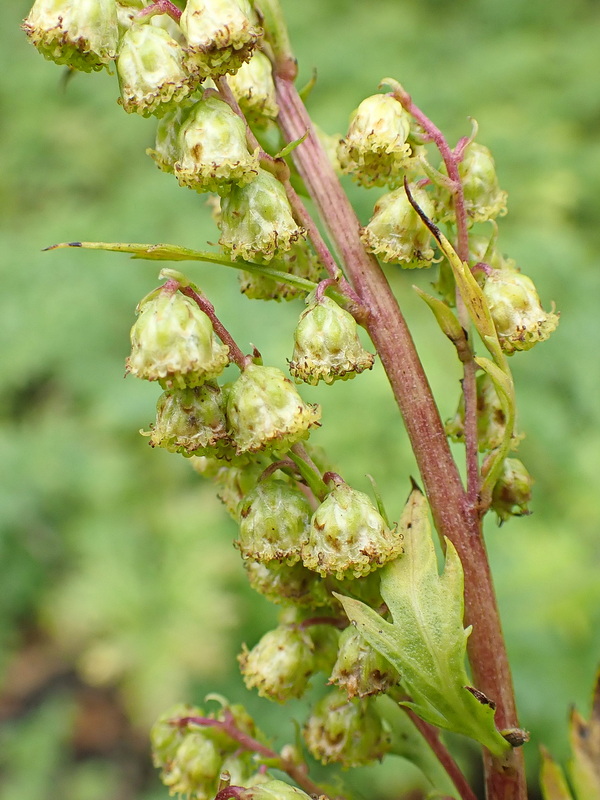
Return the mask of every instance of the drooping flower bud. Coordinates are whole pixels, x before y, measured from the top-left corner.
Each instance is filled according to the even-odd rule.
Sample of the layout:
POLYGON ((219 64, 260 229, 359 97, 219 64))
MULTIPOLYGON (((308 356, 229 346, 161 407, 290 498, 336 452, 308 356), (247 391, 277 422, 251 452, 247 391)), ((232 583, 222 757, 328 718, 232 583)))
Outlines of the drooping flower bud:
POLYGON ((250 261, 256 260, 257 256, 262 260, 268 261, 277 253, 287 251, 305 232, 295 221, 283 185, 270 172, 260 169, 255 180, 244 186, 233 186, 231 190, 221 201, 221 227, 222 233, 219 243, 236 258, 240 257, 250 261))
POLYGON ((289 363, 290 372, 294 378, 315 386, 321 380, 330 385, 337 379, 349 379, 373 366, 374 356, 364 349, 358 336, 358 326, 351 314, 343 309, 332 299, 324 295, 319 298, 314 297, 301 315, 294 336, 295 345, 292 359, 289 363))
POLYGON ((128 372, 140 378, 152 381, 157 380, 166 389, 191 387, 198 386, 217 377, 229 363, 229 348, 217 339, 210 320, 194 301, 177 291, 171 292, 160 289, 153 292, 141 301, 137 308, 138 318, 131 330, 132 351, 126 362, 128 372))
POLYGON ((512 259, 506 257, 499 251, 495 241, 491 240, 488 236, 476 235, 469 235, 469 261, 470 267, 483 262, 493 269, 502 270, 516 270, 516 262, 512 259))
POLYGON ((259 482, 255 489, 247 494, 240 507, 240 535, 236 545, 244 558, 262 562, 278 561, 292 565, 300 560, 300 550, 303 543, 307 541, 311 515, 311 509, 307 499, 298 488, 285 481, 270 477, 259 482))
POLYGON ((383 693, 399 682, 400 677, 398 673, 386 659, 366 642, 354 626, 350 625, 341 634, 337 659, 330 678, 329 683, 334 684, 345 690, 349 698, 358 697, 364 697, 383 693))
POLYGON ((182 123, 191 111, 185 103, 174 110, 168 112, 159 120, 156 131, 155 149, 149 148, 145 151, 155 162, 160 170, 173 174, 175 164, 180 157, 179 138, 179 133, 182 123))
POLYGON ((257 155, 249 153, 246 141, 246 131, 243 121, 225 102, 214 96, 206 96, 193 105, 180 126, 178 138, 178 159, 174 165, 174 171, 181 186, 187 186, 200 192, 211 191, 226 191, 229 184, 243 185, 255 179, 259 170, 257 155))
POLYGON ((239 510, 240 502, 257 484, 259 478, 267 465, 267 461, 253 455, 251 462, 249 455, 234 456, 231 458, 229 452, 225 461, 219 452, 219 458, 192 457, 192 465, 196 471, 213 480, 217 488, 217 496, 225 506, 231 517, 238 523, 240 519, 239 510))
POLYGON ((252 786, 243 792, 243 800, 311 800, 311 797, 301 790, 283 781, 277 780, 269 780, 252 786))
POLYGON ((201 730, 197 732, 188 732, 176 752, 172 761, 164 767, 161 776, 162 781, 169 789, 172 795, 184 795, 191 796, 200 800, 212 800, 218 789, 223 759, 223 755, 211 735, 209 730, 201 730))
POLYGON ((317 574, 307 569, 300 563, 290 565, 273 561, 264 563, 248 560, 244 564, 250 586, 274 604, 291 604, 316 608, 328 605, 331 599, 327 592, 323 582, 317 574))
MULTIPOLYGON (((243 270, 239 273, 240 283, 240 291, 250 299, 289 301, 305 294, 305 290, 276 280, 264 275, 243 270)), ((279 270, 318 283, 323 274, 323 266, 305 240, 300 239, 293 243, 288 251, 277 253, 277 264, 273 266, 279 270)), ((254 257, 254 262, 262 259, 254 257)))
POLYGON ((390 530, 368 496, 342 482, 334 488, 313 514, 309 541, 302 547, 302 561, 306 567, 317 572, 323 576, 332 575, 339 579, 364 576, 402 554, 402 538, 397 535, 395 527, 390 530))
MULTIPOLYGON (((383 195, 375 205, 373 215, 369 223, 361 232, 361 238, 367 250, 377 255, 385 262, 400 263, 404 268, 430 267, 434 254, 431 244, 431 234, 410 203, 403 186, 389 193, 383 195)), ((410 193, 429 219, 433 216, 434 206, 430 196, 425 189, 413 186, 410 193)))
POLYGON ((189 70, 202 78, 209 76, 214 77, 237 71, 242 64, 249 60, 262 32, 261 28, 254 24, 252 8, 248 0, 188 0, 180 19, 180 25, 187 42, 187 57, 189 70))
POLYGON ((163 393, 157 403, 157 418, 150 435, 150 446, 155 447, 162 447, 171 452, 177 452, 187 455, 201 451, 209 454, 218 453, 219 449, 227 440, 227 427, 220 388, 214 381, 207 381, 201 386, 193 388, 175 389, 163 393))
POLYGON ((98 71, 116 58, 119 32, 115 0, 36 0, 28 16, 24 21, 22 26, 31 42, 45 58, 85 72, 98 71))
POLYGON ((412 153, 411 147, 407 142, 410 131, 410 117, 398 101, 389 95, 377 94, 364 99, 352 115, 349 130, 346 138, 341 140, 338 147, 338 156, 343 171, 352 175, 355 180, 364 186, 397 185, 403 177, 412 153))
POLYGON ((153 762, 156 767, 165 768, 173 759, 179 747, 187 734, 187 730, 183 727, 173 724, 173 720, 179 719, 191 716, 201 716, 201 710, 194 706, 178 704, 162 714, 153 725, 150 732, 153 762))
POLYGON ((492 508, 497 514, 500 525, 512 516, 522 516, 530 513, 528 507, 532 494, 533 478, 519 459, 507 458, 504 462, 502 472, 494 487, 492 495, 492 508))
MULTIPOLYGON (((500 189, 496 173, 494 160, 488 148, 476 142, 471 142, 465 150, 463 158, 458 168, 464 191, 465 208, 468 218, 474 222, 482 222, 493 219, 500 215, 506 214, 507 192, 500 189)), ((438 194, 437 211, 439 219, 444 222, 455 220, 455 215, 452 197, 447 189, 440 188, 438 194)), ((446 175, 446 167, 442 164, 440 171, 446 175)))
MULTIPOLYGON (((501 445, 504 439, 506 428, 506 416, 492 380, 486 372, 477 376, 477 424, 478 446, 480 452, 490 451, 501 445)), ((444 424, 447 435, 454 441, 464 442, 465 430, 464 432, 465 412, 464 396, 462 394, 455 416, 444 424)), ((513 440, 515 447, 522 437, 513 434, 513 440)))
POLYGON ((559 315, 553 312, 545 312, 542 308, 534 283, 530 278, 516 271, 494 270, 486 277, 483 292, 488 304, 496 329, 502 349, 509 355, 518 350, 528 350, 538 342, 546 340, 558 325, 559 315))
POLYGON ((382 758, 389 748, 389 736, 383 728, 381 720, 369 699, 349 699, 345 691, 336 689, 326 695, 315 707, 304 728, 304 739, 311 754, 322 763, 338 763, 345 767, 361 766, 382 758))
POLYGON ((227 404, 227 416, 232 437, 237 445, 238 453, 253 452, 268 448, 278 451, 286 451, 295 443, 307 437, 309 429, 317 425, 320 417, 320 408, 316 405, 304 404, 291 380, 276 368, 250 364, 231 387, 227 404))
POLYGON ((251 123, 263 126, 277 117, 279 113, 273 80, 271 63, 266 55, 260 51, 256 51, 248 62, 243 64, 236 73, 228 78, 229 85, 247 119, 251 123))
POLYGON ((183 48, 164 29, 148 24, 134 24, 122 37, 117 63, 117 69, 121 94, 119 101, 128 113, 137 113, 146 117, 153 113, 161 117, 169 110, 173 110, 194 89, 194 83, 190 78, 183 66, 183 48))
POLYGON ((250 652, 245 647, 238 658, 246 686, 250 689, 256 688, 260 696, 282 703, 292 698, 299 698, 304 694, 314 670, 314 648, 310 635, 295 626, 281 625, 263 636, 257 645, 250 652))

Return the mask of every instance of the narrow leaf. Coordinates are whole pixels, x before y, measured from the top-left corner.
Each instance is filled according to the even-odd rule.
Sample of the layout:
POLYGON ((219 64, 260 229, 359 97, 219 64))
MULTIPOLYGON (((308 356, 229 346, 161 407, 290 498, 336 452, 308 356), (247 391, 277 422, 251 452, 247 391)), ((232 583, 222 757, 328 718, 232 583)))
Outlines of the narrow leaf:
POLYGON ((411 493, 399 524, 399 530, 405 537, 405 554, 381 570, 381 593, 394 622, 388 622, 366 605, 356 600, 339 597, 348 616, 368 642, 391 662, 401 675, 402 683, 412 701, 409 705, 422 718, 440 727, 466 735, 480 742, 496 755, 502 754, 510 746, 494 726, 494 706, 480 693, 473 693, 466 688, 470 683, 465 669, 466 645, 470 630, 463 627, 464 598, 462 565, 453 544, 446 539, 446 560, 443 572, 439 575, 426 500, 416 487, 411 493))
POLYGON ((464 356, 468 357, 469 351, 465 332, 460 323, 453 312, 447 304, 441 300, 425 292, 415 285, 413 288, 416 292, 428 305, 432 311, 441 330, 450 340, 455 346, 462 361, 464 356))
POLYGON ((540 786, 542 792, 543 800, 573 800, 572 796, 567 784, 563 771, 546 750, 542 748, 541 753, 540 786))
POLYGON ((570 737, 573 756, 570 766, 570 777, 578 800, 600 800, 600 672, 597 676, 594 690, 591 715, 588 722, 574 709, 571 715, 570 726, 570 737))

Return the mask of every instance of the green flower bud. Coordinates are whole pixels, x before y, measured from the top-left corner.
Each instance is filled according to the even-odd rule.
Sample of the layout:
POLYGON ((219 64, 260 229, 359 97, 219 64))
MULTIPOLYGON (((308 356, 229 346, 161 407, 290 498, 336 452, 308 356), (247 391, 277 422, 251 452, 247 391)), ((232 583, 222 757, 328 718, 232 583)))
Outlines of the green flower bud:
POLYGON ((174 110, 168 111, 158 122, 156 133, 155 149, 149 148, 145 151, 161 170, 168 173, 173 173, 175 164, 180 157, 179 132, 182 124, 191 111, 186 105, 182 105, 174 110))
POLYGON ((116 56, 119 32, 115 0, 36 0, 28 16, 24 21, 22 26, 30 41, 44 57, 60 65, 64 64, 76 69, 87 72, 100 70, 111 62, 116 56))
POLYGON ((300 560, 300 549, 303 543, 307 541, 311 515, 310 504, 300 490, 286 482, 271 477, 260 482, 244 499, 240 508, 240 536, 236 544, 244 558, 262 562, 276 561, 294 564, 300 560))
POLYGON ((389 748, 389 736, 383 729, 381 720, 369 699, 349 699, 345 691, 335 689, 324 697, 315 707, 304 728, 304 739, 311 754, 322 763, 339 763, 345 767, 361 766, 382 758, 389 748))
POLYGON ((266 633, 255 647, 249 652, 245 646, 238 659, 247 689, 256 688, 260 696, 282 703, 292 698, 299 698, 304 694, 314 670, 314 647, 310 636, 299 628, 290 626, 280 626, 266 633))
MULTIPOLYGON (((431 244, 431 234, 410 203, 403 186, 381 197, 375 206, 373 215, 369 223, 361 232, 361 238, 367 250, 377 255, 385 262, 401 263, 405 268, 430 267, 434 254, 431 244)), ((414 199, 427 216, 431 218, 434 213, 433 201, 426 190, 414 185, 411 190, 414 199)))
POLYGON ((399 674, 385 658, 370 646, 355 628, 351 625, 342 632, 340 639, 338 655, 329 683, 337 685, 345 690, 349 698, 362 697, 384 693, 391 687, 397 685, 400 678, 399 674))
MULTIPOLYGON (((493 382, 486 372, 477 376, 477 424, 478 446, 480 452, 487 452, 500 446, 504 439, 506 428, 506 416, 493 382)), ((445 423, 446 434, 455 442, 464 442, 464 429, 465 411, 464 396, 462 394, 455 416, 445 423)), ((513 445, 517 445, 522 436, 513 434, 513 445)))
MULTIPOLYGON (((470 220, 474 222, 482 222, 493 219, 500 215, 506 214, 507 192, 500 190, 496 173, 494 160, 488 148, 476 142, 471 142, 465 150, 463 158, 459 165, 459 173, 463 186, 466 212, 470 220)), ((441 188, 438 193, 437 210, 439 220, 443 222, 455 220, 455 215, 452 197, 449 191, 441 188)), ((440 171, 447 175, 445 165, 440 165, 440 171)))
POLYGON ((279 113, 273 80, 271 63, 266 55, 260 51, 256 51, 248 63, 243 64, 236 73, 228 78, 229 85, 241 108, 249 122, 263 127, 271 120, 275 120, 279 113))
POLYGON ((194 104, 180 126, 178 140, 178 158, 174 165, 174 171, 180 184, 194 189, 199 192, 225 190, 230 183, 243 185, 255 179, 259 170, 257 154, 249 154, 246 142, 246 132, 243 120, 223 101, 213 96, 207 96, 194 104))
POLYGON ((291 565, 274 561, 264 563, 257 561, 247 560, 244 564, 250 585, 253 589, 261 594, 274 604, 283 604, 292 603, 299 606, 314 608, 322 607, 329 604, 330 598, 322 580, 313 572, 305 568, 302 564, 298 563, 291 565))
POLYGON ((410 131, 410 117, 398 101, 389 95, 377 94, 365 99, 353 113, 347 137, 341 140, 338 147, 338 156, 343 172, 351 174, 353 178, 363 186, 371 186, 396 185, 401 182, 412 153, 411 147, 407 142, 410 131))
POLYGON ((172 721, 191 716, 202 716, 202 710, 196 707, 182 704, 178 704, 161 715, 151 728, 150 734, 153 762, 155 766, 164 769, 173 761, 179 747, 187 735, 187 728, 176 725, 172 721))
POLYGON ((494 487, 492 495, 492 509, 496 512, 500 525, 512 516, 521 516, 530 514, 528 507, 532 494, 533 479, 521 461, 513 458, 508 458, 504 461, 502 473, 494 487))
POLYGON ((291 381, 277 368, 250 364, 231 387, 227 404, 227 416, 230 427, 230 432, 237 446, 238 453, 253 452, 267 448, 277 451, 286 451, 295 443, 308 437, 309 429, 319 424, 320 410, 318 406, 305 404, 302 400, 291 381))
POLYGON ((188 66, 190 72, 195 73, 201 78, 209 76, 214 77, 237 71, 242 64, 249 60, 262 32, 261 28, 252 23, 252 9, 248 0, 188 0, 180 20, 180 26, 186 39, 188 66))
MULTIPOLYGON (((331 624, 312 624, 306 629, 313 641, 315 656, 315 672, 322 672, 329 675, 334 667, 337 657, 340 638, 340 631, 331 624)), ((329 602, 333 598, 329 596, 329 602)), ((334 611, 331 615, 335 615, 334 611)))
POLYGON ((251 787, 244 793, 244 800, 311 800, 311 797, 301 790, 282 781, 278 780, 268 780, 267 782, 261 783, 251 787))
MULTIPOLYGON (((323 275, 323 266, 305 240, 300 239, 292 244, 288 251, 277 254, 277 261, 276 268, 298 277, 302 277, 317 283, 323 275)), ((305 291, 285 283, 277 281, 266 276, 246 271, 240 271, 240 291, 250 299, 289 301, 304 295, 305 291)), ((261 261, 260 257, 255 257, 253 261, 261 261)))
POLYGON ((187 455, 200 451, 215 452, 227 439, 227 428, 220 388, 216 383, 209 381, 198 387, 172 390, 162 394, 157 403, 157 415, 156 422, 150 434, 150 446, 155 447, 162 447, 171 452, 177 452, 187 455))
POLYGON ((171 795, 179 794, 190 795, 199 800, 212 800, 218 791, 220 776, 223 760, 223 756, 217 744, 213 741, 210 731, 206 730, 195 732, 188 732, 178 748, 172 761, 163 770, 161 777, 162 781, 169 789, 171 795))
POLYGON ((368 496, 343 483, 339 483, 316 510, 311 520, 310 539, 302 548, 302 561, 306 567, 317 572, 323 576, 332 575, 340 579, 353 576, 358 577, 365 575, 395 558, 402 553, 402 538, 396 534, 396 527, 390 530, 368 496))
POLYGON ((473 266, 478 263, 483 262, 494 269, 501 270, 516 270, 516 264, 514 260, 504 257, 497 247, 495 241, 491 241, 489 237, 480 235, 469 235, 469 264, 473 266))
POLYGON ((241 501, 257 484, 259 478, 268 464, 260 459, 251 462, 249 456, 236 456, 229 462, 229 451, 227 455, 228 460, 224 460, 219 452, 219 458, 191 457, 192 465, 196 471, 214 480, 217 488, 217 496, 225 506, 232 518, 238 523, 240 519, 239 506, 241 501))
POLYGON ((301 315, 294 335, 295 345, 292 359, 289 363, 290 372, 294 378, 315 386, 322 379, 329 385, 337 379, 346 380, 367 369, 372 369, 375 357, 364 349, 358 336, 358 326, 351 314, 343 309, 330 297, 313 298, 301 315))
POLYGON ((219 243, 232 254, 233 258, 240 257, 253 262, 259 256, 266 261, 270 260, 275 254, 289 250, 294 242, 304 235, 305 231, 296 224, 283 185, 270 172, 260 169, 255 180, 245 186, 233 186, 230 193, 221 199, 221 226, 222 234, 219 243))
POLYGON ((559 316, 553 312, 548 313, 543 310, 533 281, 528 277, 516 271, 494 271, 486 277, 483 292, 488 304, 496 329, 502 349, 509 355, 518 350, 528 350, 538 342, 546 340, 558 325, 559 316))
POLYGON ((138 318, 131 330, 132 352, 126 362, 128 372, 140 378, 152 381, 158 380, 165 389, 192 387, 197 386, 218 376, 229 363, 229 348, 217 339, 210 320, 194 301, 179 292, 157 290, 148 295, 137 307, 138 318))
POLYGON ((119 101, 128 113, 137 113, 147 117, 153 113, 161 117, 169 110, 173 110, 194 88, 193 83, 183 67, 183 49, 164 29, 148 24, 134 24, 122 37, 117 64, 117 69, 121 94, 119 101))

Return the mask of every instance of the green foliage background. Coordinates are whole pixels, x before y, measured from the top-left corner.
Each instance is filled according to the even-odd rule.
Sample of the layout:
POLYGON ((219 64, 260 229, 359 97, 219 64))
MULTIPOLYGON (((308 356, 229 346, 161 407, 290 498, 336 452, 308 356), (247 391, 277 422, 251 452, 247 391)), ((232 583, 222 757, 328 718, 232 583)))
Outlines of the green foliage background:
MULTIPOLYGON (((105 74, 77 75, 65 88, 61 69, 42 60, 18 29, 29 4, 15 0, 3 6, 2 47, 7 63, 0 76, 2 167, 0 174, 3 376, 0 388, 0 673, 4 687, 0 709, 0 800, 158 798, 166 796, 147 768, 146 728, 173 700, 200 700, 212 689, 249 704, 280 743, 295 736, 292 724, 281 725, 280 711, 244 692, 234 658, 243 639, 251 646, 275 618, 275 611, 246 588, 238 556, 231 547, 235 526, 183 458, 150 450, 137 432, 152 420, 157 388, 122 376, 135 305, 156 283, 158 266, 107 253, 39 252, 47 245, 66 240, 170 242, 200 249, 218 237, 202 197, 178 188, 173 178, 158 172, 143 150, 153 143, 153 121, 126 116, 116 102, 116 77, 105 74), (103 702, 112 709, 108 717, 88 712, 103 702)), ((532 730, 531 764, 542 741, 564 760, 567 753, 566 717, 572 702, 587 714, 593 675, 600 659, 599 503, 600 445, 599 317, 600 101, 598 96, 600 8, 593 0, 504 0, 372 0, 283 0, 304 80, 317 66, 319 79, 308 105, 316 121, 329 133, 343 133, 350 111, 388 75, 399 79, 451 140, 469 132, 469 114, 480 122, 479 140, 494 151, 502 186, 509 191, 509 216, 501 222, 501 246, 536 282, 546 307, 555 301, 562 315, 560 328, 547 344, 514 358, 522 430, 528 433, 519 453, 537 480, 532 516, 487 531, 524 727, 532 730)), ((366 472, 375 475, 393 515, 398 516, 415 466, 382 372, 379 368, 349 384, 303 391, 306 398, 323 404, 323 427, 314 436, 347 479, 367 491, 366 472)), ((204 288, 241 344, 256 343, 268 363, 284 366, 300 305, 254 304, 237 294, 235 273, 217 267, 190 265, 187 273, 204 288)), ((426 288, 431 278, 391 268, 389 273, 408 317, 444 416, 451 415, 458 397, 458 372, 451 349, 410 287, 416 281, 426 288)), ((417 779, 403 764, 357 778, 359 790, 392 797, 417 779)), ((377 195, 348 187, 364 222, 377 195)))

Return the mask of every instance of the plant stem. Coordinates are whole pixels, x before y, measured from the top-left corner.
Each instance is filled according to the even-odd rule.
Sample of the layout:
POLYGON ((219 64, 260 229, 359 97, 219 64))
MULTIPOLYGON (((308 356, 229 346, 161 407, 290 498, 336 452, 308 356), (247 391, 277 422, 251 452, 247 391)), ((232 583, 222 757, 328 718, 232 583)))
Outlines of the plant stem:
POLYGON ((216 314, 214 307, 207 298, 197 293, 189 286, 186 287, 180 287, 180 291, 191 299, 195 301, 202 311, 210 318, 214 331, 224 344, 228 345, 231 358, 242 371, 246 368, 248 360, 236 343, 231 335, 220 321, 216 314))
MULTIPOLYGON (((296 165, 312 197, 349 278, 363 303, 371 312, 366 327, 377 349, 401 412, 420 471, 438 532, 453 542, 461 559, 465 575, 465 596, 466 620, 474 628, 469 640, 469 652, 475 684, 497 704, 496 720, 500 729, 518 726, 509 666, 478 512, 473 507, 469 508, 456 465, 452 458, 438 411, 408 328, 386 279, 376 259, 365 252, 359 237, 359 223, 315 133, 309 116, 292 82, 284 76, 275 74, 279 110, 279 124, 287 141, 294 141, 310 130, 309 137, 292 152, 296 165)), ((485 757, 487 800, 525 800, 526 790, 522 753, 512 750, 505 759, 485 757)))

